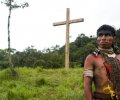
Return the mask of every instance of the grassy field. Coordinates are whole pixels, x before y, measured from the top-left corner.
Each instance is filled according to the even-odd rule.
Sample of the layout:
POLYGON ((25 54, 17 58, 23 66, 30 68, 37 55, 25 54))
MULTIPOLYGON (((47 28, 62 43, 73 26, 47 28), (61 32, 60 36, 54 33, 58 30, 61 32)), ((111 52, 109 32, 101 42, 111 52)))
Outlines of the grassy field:
POLYGON ((1 70, 0 73, 0 100, 85 100, 84 98, 83 87, 82 68, 77 68, 65 70, 66 69, 49 69, 35 68, 36 69, 29 68, 23 67, 25 68, 19 68, 15 69, 17 73, 17 75, 12 77, 10 69, 1 70))

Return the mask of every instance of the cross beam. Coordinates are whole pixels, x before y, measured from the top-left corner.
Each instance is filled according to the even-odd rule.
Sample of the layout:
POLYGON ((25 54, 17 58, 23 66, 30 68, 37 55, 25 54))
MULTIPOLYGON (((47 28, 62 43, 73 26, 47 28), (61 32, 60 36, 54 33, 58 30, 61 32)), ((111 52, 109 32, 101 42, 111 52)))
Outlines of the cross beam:
POLYGON ((82 18, 78 19, 70 20, 70 8, 67 8, 66 15, 66 21, 59 22, 53 23, 53 27, 54 26, 66 25, 66 38, 65 51, 65 68, 68 69, 69 67, 69 28, 70 24, 74 23, 83 22, 84 22, 84 19, 82 18))
MULTIPOLYGON (((81 22, 85 21, 83 20, 85 19, 82 18, 78 19, 70 20, 69 24, 81 22)), ((67 24, 66 23, 66 21, 61 21, 63 22, 59 22, 53 23, 53 26, 58 26, 67 24)))

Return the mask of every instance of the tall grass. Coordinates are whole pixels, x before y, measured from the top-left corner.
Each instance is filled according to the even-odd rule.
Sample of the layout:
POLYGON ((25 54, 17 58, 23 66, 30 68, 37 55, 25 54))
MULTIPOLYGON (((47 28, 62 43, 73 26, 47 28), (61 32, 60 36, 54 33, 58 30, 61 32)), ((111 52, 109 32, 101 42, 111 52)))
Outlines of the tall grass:
POLYGON ((69 70, 61 69, 48 69, 34 68, 36 69, 29 68, 23 67, 25 68, 17 68, 15 69, 18 74, 19 75, 15 78, 12 77, 10 73, 10 69, 1 70, 0 73, 0 100, 85 100, 84 97, 83 89, 82 68, 68 69, 69 70))

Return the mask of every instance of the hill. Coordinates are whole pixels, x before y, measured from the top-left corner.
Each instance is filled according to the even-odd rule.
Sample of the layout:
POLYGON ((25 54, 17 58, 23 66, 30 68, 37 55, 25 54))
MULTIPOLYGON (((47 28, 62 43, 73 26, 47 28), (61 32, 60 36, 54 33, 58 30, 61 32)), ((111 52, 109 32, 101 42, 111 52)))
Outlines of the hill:
POLYGON ((0 71, 0 100, 84 100, 83 85, 83 81, 82 74, 83 69, 81 68, 74 68, 66 70, 61 68, 62 69, 43 69, 39 67, 35 68, 36 69, 24 67, 22 68, 17 68, 15 69, 17 73, 16 76, 12 76, 11 73, 10 69, 5 69, 0 71))

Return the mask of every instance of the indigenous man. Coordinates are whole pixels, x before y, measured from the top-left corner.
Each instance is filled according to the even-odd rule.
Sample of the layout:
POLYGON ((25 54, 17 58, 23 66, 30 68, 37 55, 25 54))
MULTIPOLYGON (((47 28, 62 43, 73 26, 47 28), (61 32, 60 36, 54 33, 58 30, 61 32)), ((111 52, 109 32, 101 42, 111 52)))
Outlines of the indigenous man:
POLYGON ((88 55, 84 63, 84 91, 86 99, 87 100, 120 100, 120 56, 118 48, 117 48, 115 39, 116 37, 116 30, 112 26, 104 24, 105 25, 100 26, 97 31, 97 39, 96 41, 98 46, 93 53, 88 55), (92 82, 93 80, 95 89, 94 93, 92 93, 92 82))

